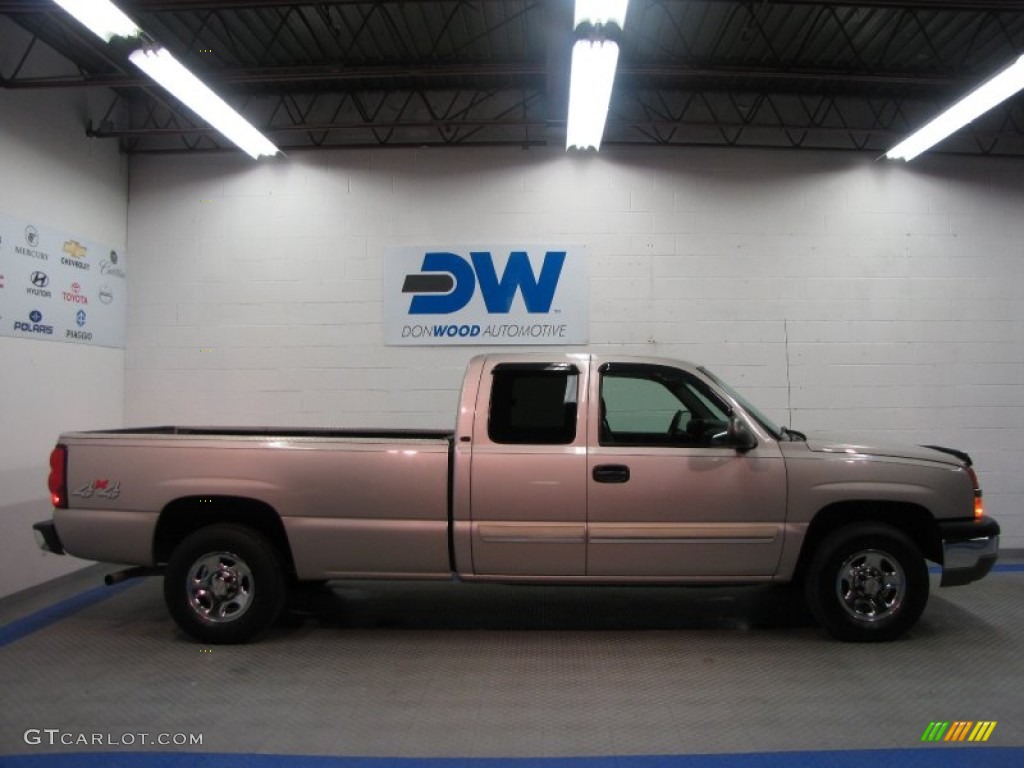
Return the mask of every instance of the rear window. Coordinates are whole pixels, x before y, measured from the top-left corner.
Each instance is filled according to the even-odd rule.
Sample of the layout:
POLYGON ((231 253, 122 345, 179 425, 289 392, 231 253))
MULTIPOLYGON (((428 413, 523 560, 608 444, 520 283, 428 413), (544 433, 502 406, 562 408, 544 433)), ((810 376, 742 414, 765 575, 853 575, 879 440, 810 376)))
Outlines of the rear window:
POLYGON ((488 426, 488 435, 492 442, 506 444, 569 444, 575 441, 578 398, 578 372, 574 367, 518 365, 514 366, 497 366, 494 370, 488 426))

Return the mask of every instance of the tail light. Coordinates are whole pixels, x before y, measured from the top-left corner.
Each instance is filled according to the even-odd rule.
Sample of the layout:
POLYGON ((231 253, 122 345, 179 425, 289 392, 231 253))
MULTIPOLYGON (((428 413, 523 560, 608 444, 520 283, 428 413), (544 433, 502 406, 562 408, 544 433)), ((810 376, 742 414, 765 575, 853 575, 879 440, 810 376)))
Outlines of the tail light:
POLYGON ((972 482, 974 489, 974 515, 975 519, 980 519, 984 514, 984 510, 982 492, 977 474, 973 468, 969 466, 967 469, 968 474, 972 482))
POLYGON ((57 445, 50 454, 50 469, 48 484, 52 505, 56 508, 66 509, 68 505, 67 480, 67 447, 63 445, 57 445))

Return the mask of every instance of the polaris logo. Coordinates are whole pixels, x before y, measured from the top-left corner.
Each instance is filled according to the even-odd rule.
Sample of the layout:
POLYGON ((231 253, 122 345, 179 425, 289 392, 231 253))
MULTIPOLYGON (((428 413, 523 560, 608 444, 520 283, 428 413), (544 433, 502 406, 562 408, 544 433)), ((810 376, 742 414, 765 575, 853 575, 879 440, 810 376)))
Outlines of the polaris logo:
POLYGON ((469 260, 452 252, 431 252, 425 253, 420 273, 406 275, 401 292, 414 294, 409 307, 409 315, 432 315, 457 313, 468 305, 478 287, 489 314, 509 314, 517 293, 521 294, 527 312, 533 314, 549 312, 556 292, 566 256, 566 251, 546 251, 539 275, 535 274, 526 251, 512 251, 499 279, 492 254, 485 251, 472 251, 469 260))

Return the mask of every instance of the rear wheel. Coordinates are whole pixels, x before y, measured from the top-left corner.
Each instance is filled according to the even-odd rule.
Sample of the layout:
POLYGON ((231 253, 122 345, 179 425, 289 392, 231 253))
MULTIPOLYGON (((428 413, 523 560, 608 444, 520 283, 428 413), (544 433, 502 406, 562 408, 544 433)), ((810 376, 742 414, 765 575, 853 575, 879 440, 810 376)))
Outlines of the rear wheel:
POLYGON ((164 578, 164 597, 169 611, 176 622, 188 635, 202 642, 213 644, 241 643, 256 637, 273 623, 283 608, 286 592, 286 583, 281 559, 274 545, 261 534, 245 526, 230 523, 203 528, 186 537, 172 554, 164 578))
POLYGON ((822 543, 810 566, 805 583, 805 595, 810 609, 821 625, 831 634, 841 640, 863 642, 892 640, 902 634, 918 620, 927 602, 929 590, 927 566, 916 544, 902 532, 890 526, 872 523, 861 523, 844 527, 830 534, 822 543))

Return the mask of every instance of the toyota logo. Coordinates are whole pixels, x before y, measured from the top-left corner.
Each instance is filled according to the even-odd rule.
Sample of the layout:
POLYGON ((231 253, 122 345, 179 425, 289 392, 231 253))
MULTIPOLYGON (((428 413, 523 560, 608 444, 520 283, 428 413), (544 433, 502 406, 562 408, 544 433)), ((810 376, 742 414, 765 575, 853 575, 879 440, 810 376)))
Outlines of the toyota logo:
POLYGON ((30 280, 33 285, 38 288, 45 288, 49 282, 48 276, 44 272, 36 271, 30 275, 30 280))

